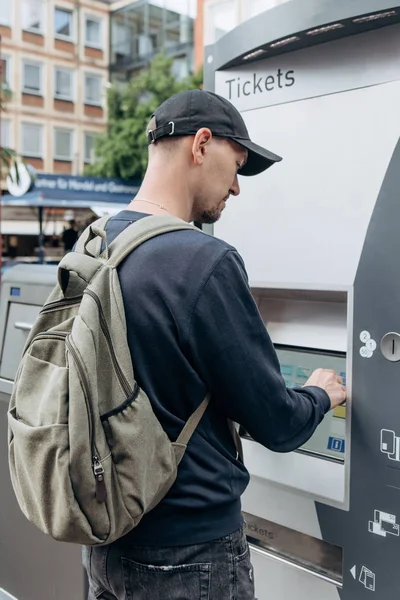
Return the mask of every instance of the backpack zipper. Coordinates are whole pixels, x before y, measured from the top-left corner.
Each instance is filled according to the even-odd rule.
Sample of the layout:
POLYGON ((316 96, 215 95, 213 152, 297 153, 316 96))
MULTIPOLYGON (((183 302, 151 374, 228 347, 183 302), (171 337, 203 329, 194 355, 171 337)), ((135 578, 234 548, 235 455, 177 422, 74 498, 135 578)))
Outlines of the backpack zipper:
POLYGON ((98 502, 105 502, 107 497, 107 492, 104 480, 104 469, 98 455, 98 453, 94 443, 94 438, 93 434, 94 430, 94 418, 90 406, 89 400, 90 390, 88 381, 78 353, 73 346, 69 338, 65 338, 66 345, 72 356, 77 367, 84 395, 88 415, 89 433, 89 437, 91 446, 92 458, 92 467, 96 483, 96 498, 98 502))
POLYGON ((100 320, 100 324, 108 345, 109 350, 112 360, 115 371, 120 382, 122 388, 127 398, 131 396, 133 392, 130 385, 125 376, 118 362, 112 343, 111 335, 110 335, 107 323, 101 304, 100 300, 96 294, 90 290, 86 289, 84 293, 88 294, 96 303, 98 308, 100 320))
POLYGON ((43 314, 48 312, 52 312, 56 310, 66 308, 73 305, 77 304, 81 302, 82 296, 78 296, 68 299, 64 299, 52 302, 43 307, 39 314, 43 314))

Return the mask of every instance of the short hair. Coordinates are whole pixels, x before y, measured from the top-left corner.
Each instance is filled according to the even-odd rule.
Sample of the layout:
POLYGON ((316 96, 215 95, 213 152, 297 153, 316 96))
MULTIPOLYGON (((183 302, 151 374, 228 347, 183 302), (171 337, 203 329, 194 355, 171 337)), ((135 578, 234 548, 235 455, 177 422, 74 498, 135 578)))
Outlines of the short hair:
MULTIPOLYGON (((150 143, 149 146, 149 150, 154 145, 159 148, 162 148, 163 151, 171 152, 176 149, 182 139, 182 136, 165 136, 155 141, 154 144, 150 143)), ((149 132, 157 128, 156 118, 153 116, 148 123, 146 129, 146 136, 148 136, 149 132)))

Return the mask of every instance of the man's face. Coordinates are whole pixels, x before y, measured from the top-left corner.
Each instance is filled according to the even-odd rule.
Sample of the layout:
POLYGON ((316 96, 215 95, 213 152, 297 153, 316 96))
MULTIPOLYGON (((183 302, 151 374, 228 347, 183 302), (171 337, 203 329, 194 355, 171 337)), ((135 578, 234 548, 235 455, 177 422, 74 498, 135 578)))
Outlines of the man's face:
POLYGON ((245 163, 247 159, 247 150, 235 142, 227 139, 213 137, 207 145, 202 166, 196 186, 195 202, 193 207, 194 221, 211 224, 217 221, 225 207, 230 195, 237 196, 240 192, 238 180, 238 171, 245 163))

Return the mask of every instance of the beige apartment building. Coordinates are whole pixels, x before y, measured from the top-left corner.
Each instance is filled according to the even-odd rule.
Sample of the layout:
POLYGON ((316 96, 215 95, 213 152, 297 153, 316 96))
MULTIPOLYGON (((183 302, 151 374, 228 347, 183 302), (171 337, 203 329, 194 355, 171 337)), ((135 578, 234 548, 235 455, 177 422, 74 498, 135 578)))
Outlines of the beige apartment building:
POLYGON ((94 136, 106 129, 106 89, 108 84, 109 48, 109 3, 99 0, 0 0, 0 19, 1 53, 3 78, 12 93, 12 98, 1 118, 1 140, 3 145, 14 148, 23 159, 41 172, 79 175, 93 158, 94 136))

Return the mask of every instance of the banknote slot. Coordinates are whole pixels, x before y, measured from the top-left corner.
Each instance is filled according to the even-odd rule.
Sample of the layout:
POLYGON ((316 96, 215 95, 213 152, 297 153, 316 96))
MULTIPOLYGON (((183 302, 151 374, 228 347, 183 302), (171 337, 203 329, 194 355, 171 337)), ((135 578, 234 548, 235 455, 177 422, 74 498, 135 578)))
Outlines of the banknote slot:
POLYGON ((314 537, 247 513, 243 513, 245 521, 245 530, 248 541, 253 551, 263 554, 268 558, 279 560, 293 567, 309 573, 330 582, 338 587, 342 587, 343 579, 342 548, 314 537))

